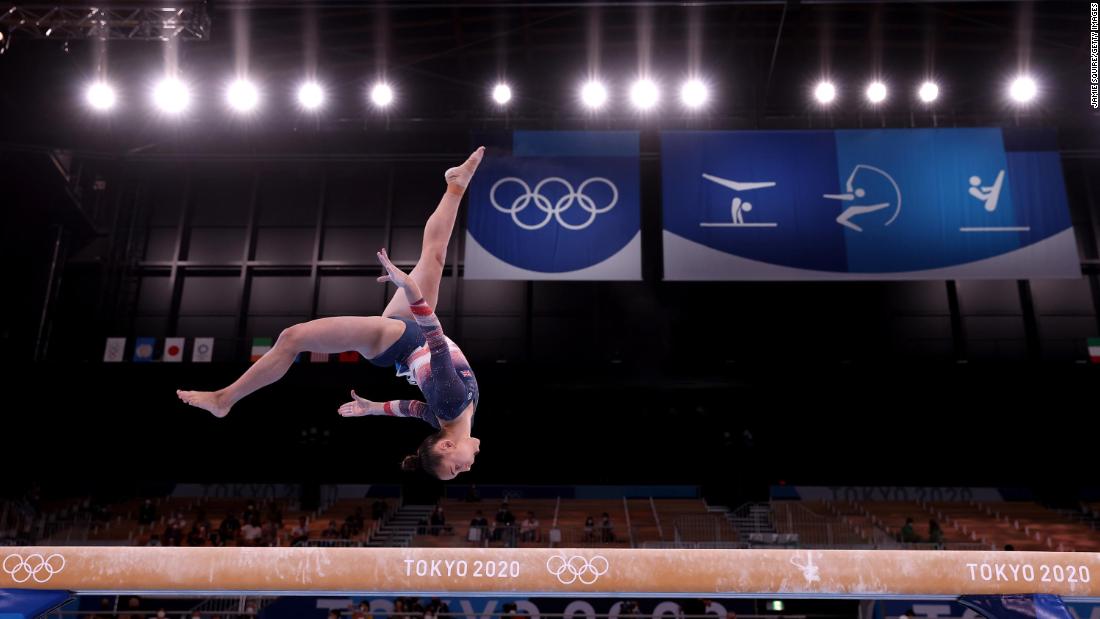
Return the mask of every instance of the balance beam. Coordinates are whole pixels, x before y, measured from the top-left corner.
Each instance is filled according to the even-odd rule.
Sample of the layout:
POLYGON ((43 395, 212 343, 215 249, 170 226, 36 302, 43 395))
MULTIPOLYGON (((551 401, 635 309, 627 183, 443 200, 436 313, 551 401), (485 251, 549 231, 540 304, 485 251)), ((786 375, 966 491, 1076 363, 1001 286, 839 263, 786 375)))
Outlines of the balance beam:
POLYGON ((1100 598, 1100 553, 867 550, 810 550, 764 549, 739 550, 415 548, 75 547, 1 547, 0 588, 66 590, 81 594, 139 593, 313 595, 321 594, 410 595, 624 597, 661 596, 723 598, 775 597, 884 599, 893 598, 955 598, 965 595, 1048 594, 1074 599, 1100 598))

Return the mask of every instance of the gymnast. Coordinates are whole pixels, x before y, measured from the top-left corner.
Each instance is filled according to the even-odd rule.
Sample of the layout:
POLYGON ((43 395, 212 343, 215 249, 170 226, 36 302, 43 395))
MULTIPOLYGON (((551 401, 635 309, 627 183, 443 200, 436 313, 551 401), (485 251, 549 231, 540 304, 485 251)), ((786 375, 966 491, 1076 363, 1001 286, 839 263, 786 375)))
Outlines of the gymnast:
POLYGON ((221 390, 208 392, 177 390, 177 396, 184 402, 207 411, 220 418, 228 414, 232 406, 247 395, 282 378, 298 354, 305 351, 333 353, 355 350, 379 367, 395 366, 398 374, 420 388, 426 401, 399 400, 380 402, 368 400, 351 391, 352 401, 340 406, 337 413, 345 417, 380 415, 420 418, 438 431, 424 439, 416 453, 405 457, 401 467, 409 472, 421 469, 446 481, 471 468, 481 441, 471 436, 473 415, 478 403, 478 386, 472 371, 462 351, 444 333, 434 312, 449 242, 461 199, 485 152, 481 146, 461 165, 445 171, 446 191, 425 226, 420 259, 408 275, 391 262, 384 248, 376 254, 386 272, 377 281, 394 283, 398 289, 380 316, 347 316, 323 318, 294 325, 281 332, 274 346, 233 383, 221 390))

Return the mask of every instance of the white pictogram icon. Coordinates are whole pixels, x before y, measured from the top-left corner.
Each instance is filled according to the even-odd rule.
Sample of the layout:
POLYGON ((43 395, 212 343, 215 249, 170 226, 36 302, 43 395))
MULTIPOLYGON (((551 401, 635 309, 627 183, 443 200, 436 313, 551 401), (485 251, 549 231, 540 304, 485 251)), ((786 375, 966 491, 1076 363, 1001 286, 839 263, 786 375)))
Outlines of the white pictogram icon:
MULTIPOLYGON (((754 205, 738 196, 731 201, 731 222, 701 222, 700 227, 778 227, 777 223, 766 222, 762 223, 745 223, 744 218, 744 213, 752 211, 754 205)), ((775 182, 744 182, 727 179, 704 173, 703 178, 722 186, 738 191, 746 191, 777 186, 775 182)))
MULTIPOLYGON (((879 175, 887 180, 893 188, 895 195, 895 206, 894 213, 884 225, 889 226, 900 214, 902 198, 900 190, 895 180, 883 170, 866 164, 857 164, 853 169, 846 182, 846 193, 840 194, 823 194, 823 197, 847 202, 861 200, 866 196, 866 190, 863 186, 855 187, 855 181, 858 174, 863 170, 879 175)), ((850 220, 854 217, 878 211, 892 206, 890 201, 869 204, 853 204, 847 207, 836 219, 837 223, 852 229, 861 233, 864 229, 850 220)))

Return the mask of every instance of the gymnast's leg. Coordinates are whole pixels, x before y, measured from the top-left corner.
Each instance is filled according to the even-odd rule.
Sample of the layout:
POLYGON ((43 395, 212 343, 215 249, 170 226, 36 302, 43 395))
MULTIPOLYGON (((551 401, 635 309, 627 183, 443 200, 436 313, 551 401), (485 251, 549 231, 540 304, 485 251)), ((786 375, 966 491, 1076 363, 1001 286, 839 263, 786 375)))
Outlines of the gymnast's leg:
POLYGON ((224 417, 235 403, 247 395, 280 379, 286 372, 298 354, 305 351, 333 353, 355 350, 368 359, 378 356, 396 341, 404 331, 404 324, 399 321, 378 316, 364 317, 343 316, 319 319, 291 326, 281 333, 273 348, 252 365, 238 380, 221 390, 209 392, 176 390, 178 397, 186 403, 208 411, 217 417, 224 417))

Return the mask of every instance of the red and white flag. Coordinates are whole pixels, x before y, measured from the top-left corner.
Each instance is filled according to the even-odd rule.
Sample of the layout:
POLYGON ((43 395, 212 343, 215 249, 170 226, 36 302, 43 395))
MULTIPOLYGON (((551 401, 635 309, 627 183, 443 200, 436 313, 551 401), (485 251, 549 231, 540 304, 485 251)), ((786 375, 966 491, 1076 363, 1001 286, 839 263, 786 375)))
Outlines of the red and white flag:
POLYGON ((185 338, 175 337, 166 338, 162 359, 163 362, 182 362, 185 338))

